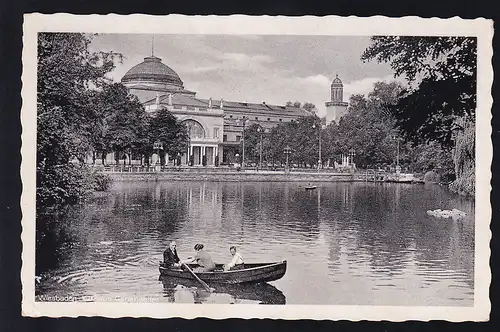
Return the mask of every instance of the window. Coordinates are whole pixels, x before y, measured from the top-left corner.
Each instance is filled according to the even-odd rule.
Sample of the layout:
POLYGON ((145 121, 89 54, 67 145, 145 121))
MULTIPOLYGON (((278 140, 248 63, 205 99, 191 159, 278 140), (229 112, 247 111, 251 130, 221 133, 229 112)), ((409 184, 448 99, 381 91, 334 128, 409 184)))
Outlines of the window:
POLYGON ((239 135, 236 136, 236 140, 238 143, 241 139, 241 136, 239 135))
POLYGON ((233 115, 228 116, 231 118, 233 118, 233 115))
POLYGON ((189 119, 182 122, 182 123, 186 125, 190 138, 204 138, 205 136, 205 131, 202 126, 201 124, 194 120, 189 119))
POLYGON ((282 122, 282 119, 280 117, 279 121, 282 122))
POLYGON ((219 128, 214 128, 213 137, 214 138, 219 138, 219 128))
POLYGON ((255 120, 258 120, 258 117, 255 117, 255 120))
POLYGON ((227 140, 227 136, 225 133, 223 136, 223 141, 226 142, 227 140))

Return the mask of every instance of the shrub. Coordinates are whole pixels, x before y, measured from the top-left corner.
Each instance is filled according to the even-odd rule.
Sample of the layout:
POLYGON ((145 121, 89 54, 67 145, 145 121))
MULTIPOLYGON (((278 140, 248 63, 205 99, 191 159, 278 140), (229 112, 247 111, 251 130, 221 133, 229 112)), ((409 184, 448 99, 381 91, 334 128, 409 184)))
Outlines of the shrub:
POLYGON ((95 191, 106 191, 111 185, 111 180, 108 176, 101 173, 92 173, 88 166, 79 164, 45 165, 42 162, 37 168, 37 188, 36 190, 37 212, 42 212, 52 208, 76 203, 86 198, 95 191))
POLYGON ((112 184, 112 179, 107 175, 100 173, 92 173, 93 180, 94 184, 94 190, 97 191, 105 191, 109 190, 112 184))
POLYGON ((60 205, 73 204, 87 197, 94 189, 94 184, 88 167, 83 165, 67 164, 46 166, 42 164, 37 167, 37 208, 46 208, 51 206, 60 205))
POLYGON ((455 172, 457 177, 455 181, 450 186, 451 190, 464 195, 475 195, 475 126, 473 122, 465 120, 463 123, 464 130, 456 135, 455 146, 453 152, 453 156, 455 168, 455 172))

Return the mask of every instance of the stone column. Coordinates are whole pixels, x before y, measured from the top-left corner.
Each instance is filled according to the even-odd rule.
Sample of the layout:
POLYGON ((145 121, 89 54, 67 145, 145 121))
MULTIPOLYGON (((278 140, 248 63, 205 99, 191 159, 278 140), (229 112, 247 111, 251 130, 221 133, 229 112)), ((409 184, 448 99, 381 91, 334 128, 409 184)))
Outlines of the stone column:
POLYGON ((217 148, 218 147, 214 146, 212 152, 212 165, 215 166, 215 160, 217 148))

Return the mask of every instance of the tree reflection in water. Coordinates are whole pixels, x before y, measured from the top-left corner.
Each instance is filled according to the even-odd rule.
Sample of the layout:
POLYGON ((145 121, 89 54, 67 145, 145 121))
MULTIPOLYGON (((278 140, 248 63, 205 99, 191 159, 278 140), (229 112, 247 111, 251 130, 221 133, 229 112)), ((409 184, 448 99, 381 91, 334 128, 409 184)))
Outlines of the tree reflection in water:
POLYGON ((316 191, 305 191, 302 183, 220 182, 173 181, 117 183, 109 194, 73 207, 60 216, 37 220, 36 274, 42 279, 37 288, 37 294, 52 295, 109 295, 152 294, 164 301, 216 303, 241 303, 247 301, 277 304, 286 303, 302 304, 471 305, 474 299, 474 202, 453 195, 438 186, 360 183, 319 183, 316 191), (163 289, 159 287, 157 262, 172 239, 177 240, 179 256, 183 258, 190 256, 195 243, 204 243, 215 262, 226 262, 229 258, 229 246, 236 245, 248 262, 269 262, 287 259, 289 264, 285 277, 266 286, 217 286, 215 293, 204 293, 196 283, 191 286, 182 283, 170 284, 163 289), (446 209, 457 208, 468 213, 467 219, 458 221, 431 219, 424 211, 437 208, 446 209))

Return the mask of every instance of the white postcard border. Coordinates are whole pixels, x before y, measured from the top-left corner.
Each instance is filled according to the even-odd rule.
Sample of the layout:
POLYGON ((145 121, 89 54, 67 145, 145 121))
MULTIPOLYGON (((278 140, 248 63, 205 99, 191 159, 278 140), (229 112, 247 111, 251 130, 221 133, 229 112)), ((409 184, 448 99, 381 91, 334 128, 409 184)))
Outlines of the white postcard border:
POLYGON ((492 152, 491 131, 492 104, 491 89, 493 80, 492 57, 493 24, 491 20, 480 19, 466 20, 456 17, 448 19, 411 17, 391 18, 376 16, 367 18, 327 16, 282 17, 233 15, 229 16, 192 16, 174 15, 162 16, 140 15, 116 15, 26 14, 24 18, 22 93, 23 104, 21 112, 22 130, 22 152, 21 174, 23 187, 21 206, 23 215, 21 236, 23 244, 21 277, 22 285, 22 314, 28 316, 72 317, 83 316, 171 318, 176 317, 190 318, 205 317, 217 319, 232 318, 326 319, 337 320, 386 320, 393 321, 416 320, 483 321, 488 320, 490 311, 489 288, 491 277, 489 262, 491 232, 489 227, 491 219, 490 190, 492 152), (478 67, 476 127, 476 173, 474 307, 361 306, 313 305, 230 305, 214 304, 206 305, 155 303, 82 303, 35 302, 35 221, 36 187, 36 97, 37 33, 42 31, 59 32, 132 33, 187 34, 323 35, 339 35, 362 36, 380 35, 477 36, 478 67))

